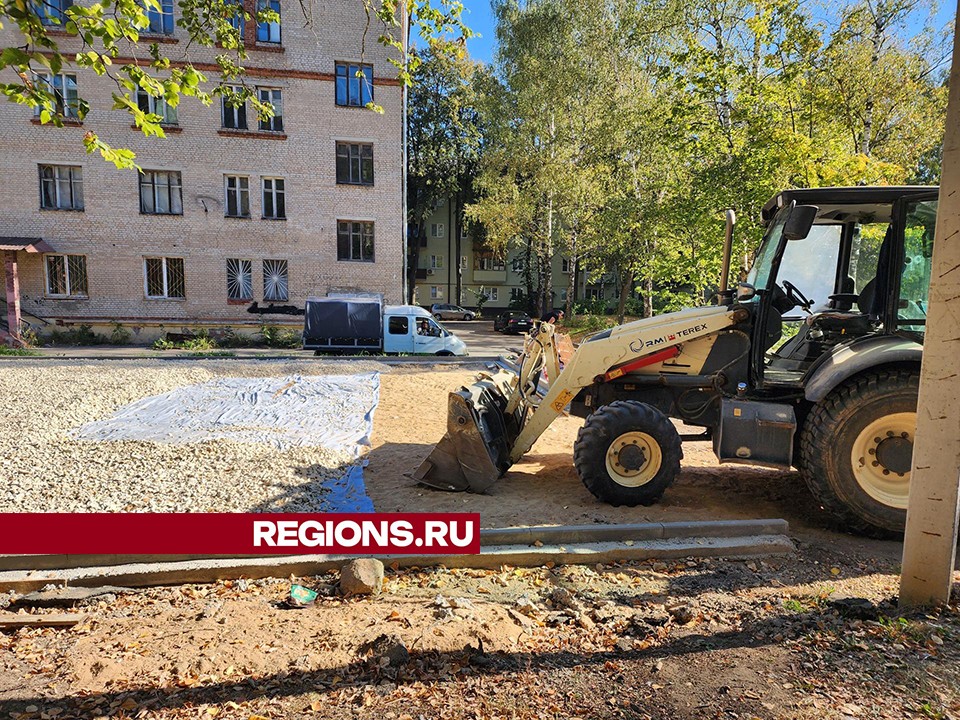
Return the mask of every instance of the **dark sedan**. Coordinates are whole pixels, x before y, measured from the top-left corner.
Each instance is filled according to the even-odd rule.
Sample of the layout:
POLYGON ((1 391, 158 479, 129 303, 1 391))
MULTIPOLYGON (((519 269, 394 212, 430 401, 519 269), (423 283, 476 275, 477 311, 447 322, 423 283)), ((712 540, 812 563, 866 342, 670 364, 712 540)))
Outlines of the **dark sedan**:
POLYGON ((502 313, 497 316, 494 322, 494 330, 499 332, 518 334, 532 330, 532 319, 527 313, 516 311, 508 311, 502 313))

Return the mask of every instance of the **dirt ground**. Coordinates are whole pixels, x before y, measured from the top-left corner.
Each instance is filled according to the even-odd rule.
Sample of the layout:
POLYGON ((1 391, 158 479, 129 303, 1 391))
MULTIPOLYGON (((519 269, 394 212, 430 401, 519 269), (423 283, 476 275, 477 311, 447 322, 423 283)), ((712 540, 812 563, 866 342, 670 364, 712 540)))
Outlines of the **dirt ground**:
MULTIPOLYGON (((81 718, 391 718, 630 718, 655 720, 734 719, 840 720, 960 717, 960 607, 898 617, 890 600, 897 586, 892 563, 866 555, 803 544, 795 557, 745 561, 701 560, 487 571, 433 569, 388 572, 383 594, 375 598, 341 598, 336 592, 336 573, 298 580, 322 593, 316 605, 296 611, 280 607, 292 580, 235 581, 117 593, 73 609, 85 618, 72 629, 26 629, 0 634, 0 717, 18 720, 81 718)), ((0 596, 14 611, 45 613, 11 596, 0 596)))
POLYGON ((420 718, 633 718, 637 720, 850 720, 922 718, 960 719, 960 605, 900 616, 895 606, 901 544, 858 538, 837 532, 812 501, 798 475, 742 466, 718 466, 705 443, 686 443, 683 472, 659 505, 648 508, 612 508, 593 499, 574 474, 571 450, 580 420, 565 417, 554 424, 528 455, 485 495, 445 493, 416 486, 409 476, 444 432, 447 392, 471 381, 476 372, 438 367, 428 373, 384 369, 365 483, 378 511, 479 511, 485 526, 772 517, 788 518, 798 551, 790 556, 748 560, 684 560, 488 571, 433 569, 388 570, 383 594, 373 598, 342 598, 335 573, 315 577, 217 583, 114 593, 71 608, 41 609, 15 595, 0 595, 0 611, 21 613, 78 612, 84 617, 74 628, 0 631, 0 720, 44 720, 70 718, 363 718, 397 720, 420 718), (280 607, 294 580, 321 592, 316 606, 294 611, 280 607))

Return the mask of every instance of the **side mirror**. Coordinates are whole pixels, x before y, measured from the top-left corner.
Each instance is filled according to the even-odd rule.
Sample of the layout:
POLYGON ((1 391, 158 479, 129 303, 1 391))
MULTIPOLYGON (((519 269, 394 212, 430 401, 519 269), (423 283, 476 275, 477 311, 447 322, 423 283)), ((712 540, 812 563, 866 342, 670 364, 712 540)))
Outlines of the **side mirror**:
POLYGON ((748 301, 752 299, 756 296, 756 289, 754 286, 747 283, 738 283, 737 292, 736 296, 738 301, 748 301))
POLYGON ((789 240, 802 240, 808 236, 819 211, 819 207, 808 205, 798 205, 794 207, 786 221, 784 228, 784 236, 789 240))

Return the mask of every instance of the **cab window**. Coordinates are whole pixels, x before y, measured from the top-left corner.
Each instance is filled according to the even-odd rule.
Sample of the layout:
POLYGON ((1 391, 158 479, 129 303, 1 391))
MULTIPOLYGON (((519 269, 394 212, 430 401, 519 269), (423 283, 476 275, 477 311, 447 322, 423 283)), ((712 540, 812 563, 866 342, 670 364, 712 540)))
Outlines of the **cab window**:
POLYGON ((408 335, 409 321, 408 317, 402 316, 391 316, 388 321, 388 333, 392 335, 408 335))
POLYGON ((906 208, 904 231, 904 255, 901 276, 898 309, 898 326, 917 332, 923 332, 927 312, 933 244, 937 209, 937 200, 910 202, 906 208))
MULTIPOLYGON (((805 239, 787 241, 777 280, 781 285, 785 280, 790 282, 810 300, 815 308, 825 306, 830 295, 834 294, 835 280, 839 254, 842 229, 842 225, 814 225, 805 239)), ((795 314, 801 314, 798 308, 795 314)))

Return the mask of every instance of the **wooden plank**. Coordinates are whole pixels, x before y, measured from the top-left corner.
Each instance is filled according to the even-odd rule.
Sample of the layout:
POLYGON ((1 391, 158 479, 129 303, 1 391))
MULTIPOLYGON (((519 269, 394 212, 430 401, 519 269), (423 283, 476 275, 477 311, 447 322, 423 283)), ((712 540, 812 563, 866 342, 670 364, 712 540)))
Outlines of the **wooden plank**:
POLYGON ((26 627, 69 627, 75 625, 85 618, 85 615, 72 613, 58 613, 54 614, 38 615, 0 614, 0 629, 12 629, 26 627))
POLYGON ((960 345, 960 40, 955 35, 942 163, 942 174, 932 263, 929 301, 919 395, 916 442, 914 448, 909 503, 904 543, 899 604, 905 607, 945 603, 949 599, 953 578, 960 503, 960 382, 957 377, 956 360, 960 345))

